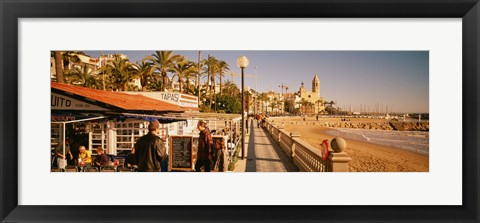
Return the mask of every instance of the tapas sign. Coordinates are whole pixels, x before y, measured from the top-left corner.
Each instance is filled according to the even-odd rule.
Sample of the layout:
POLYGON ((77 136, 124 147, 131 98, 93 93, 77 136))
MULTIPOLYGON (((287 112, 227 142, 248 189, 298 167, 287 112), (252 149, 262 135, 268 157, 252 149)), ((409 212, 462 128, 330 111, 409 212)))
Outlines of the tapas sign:
POLYGON ((169 155, 169 169, 172 170, 188 170, 186 171, 192 170, 194 166, 193 161, 193 136, 170 136, 169 155))
POLYGON ((321 145, 321 156, 322 160, 327 160, 329 153, 329 145, 328 140, 323 140, 322 144, 321 145))

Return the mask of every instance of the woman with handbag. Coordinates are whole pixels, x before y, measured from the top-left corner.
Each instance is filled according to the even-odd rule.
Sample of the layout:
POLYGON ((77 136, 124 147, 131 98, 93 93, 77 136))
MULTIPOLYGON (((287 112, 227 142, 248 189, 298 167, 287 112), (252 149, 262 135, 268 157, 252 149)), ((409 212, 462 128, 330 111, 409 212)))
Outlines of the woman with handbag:
POLYGON ((216 172, 225 172, 227 169, 226 157, 226 153, 225 144, 223 138, 215 140, 214 149, 214 154, 213 159, 214 157, 213 166, 213 170, 216 172))

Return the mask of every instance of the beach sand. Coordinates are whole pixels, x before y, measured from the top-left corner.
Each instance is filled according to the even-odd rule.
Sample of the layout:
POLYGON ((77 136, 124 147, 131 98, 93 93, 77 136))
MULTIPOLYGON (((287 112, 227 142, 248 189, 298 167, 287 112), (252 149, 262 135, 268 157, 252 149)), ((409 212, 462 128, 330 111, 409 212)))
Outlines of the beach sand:
MULTIPOLYGON (((350 172, 429 172, 429 159, 428 155, 424 155, 392 147, 365 142, 348 139, 345 139, 347 143, 347 147, 346 152, 351 156, 350 167, 350 172)), ((291 132, 295 131, 301 134, 301 138, 317 148, 320 148, 321 142, 325 139, 330 141, 335 137, 326 133, 329 128, 312 124, 316 122, 314 117, 307 117, 305 122, 309 124, 290 124, 291 121, 304 123, 301 117, 285 118, 272 118, 276 122, 280 122, 284 121, 285 125, 285 130, 291 132)), ((340 118, 320 118, 319 122, 330 121, 340 121, 340 118)), ((350 121, 376 121, 381 122, 385 120, 364 119, 360 120, 353 119, 350 121)))

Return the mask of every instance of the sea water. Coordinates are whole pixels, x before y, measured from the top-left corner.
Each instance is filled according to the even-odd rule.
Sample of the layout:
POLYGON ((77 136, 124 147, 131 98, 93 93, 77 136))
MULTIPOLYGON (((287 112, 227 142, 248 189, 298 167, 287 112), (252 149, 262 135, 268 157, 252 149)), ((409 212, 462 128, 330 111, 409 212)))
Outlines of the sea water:
POLYGON ((390 146, 423 154, 428 155, 429 153, 429 132, 421 131, 399 131, 377 130, 360 129, 344 128, 336 128, 333 130, 328 130, 327 133, 334 136, 342 137, 346 139, 350 139, 372 143, 381 145, 390 146))

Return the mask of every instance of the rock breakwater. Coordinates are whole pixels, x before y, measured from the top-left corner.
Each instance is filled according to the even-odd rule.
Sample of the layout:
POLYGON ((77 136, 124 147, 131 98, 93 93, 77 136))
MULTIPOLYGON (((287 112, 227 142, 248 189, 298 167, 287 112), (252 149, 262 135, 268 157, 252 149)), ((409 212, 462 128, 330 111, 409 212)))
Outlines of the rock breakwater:
POLYGON ((429 122, 387 122, 389 121, 383 122, 353 122, 344 121, 340 122, 318 122, 314 123, 302 122, 292 122, 289 124, 299 124, 314 125, 318 125, 326 127, 337 128, 355 128, 360 129, 383 130, 387 130, 410 131, 429 131, 429 122))

